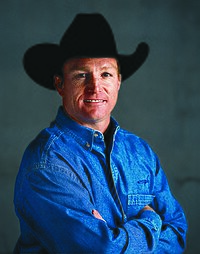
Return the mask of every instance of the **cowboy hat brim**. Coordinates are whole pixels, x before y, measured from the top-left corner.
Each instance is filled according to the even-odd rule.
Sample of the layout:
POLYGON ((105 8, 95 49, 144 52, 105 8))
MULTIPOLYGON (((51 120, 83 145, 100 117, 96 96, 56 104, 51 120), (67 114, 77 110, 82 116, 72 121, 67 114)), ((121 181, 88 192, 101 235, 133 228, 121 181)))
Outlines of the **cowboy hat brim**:
MULTIPOLYGON (((29 77, 38 84, 48 89, 55 90, 54 83, 53 79, 54 75, 61 71, 63 65, 66 60, 71 57, 66 56, 60 46, 56 44, 46 43, 38 44, 28 49, 24 55, 23 62, 24 68, 29 77)), ((125 55, 117 54, 111 57, 116 58, 119 63, 120 67, 120 71, 122 76, 122 82, 128 78, 139 69, 146 59, 148 55, 149 51, 149 45, 143 42, 138 45, 138 46, 133 54, 129 55, 125 55)), ((97 55, 96 57, 103 57, 103 55, 101 56, 97 55)), ((109 57, 108 55, 104 57, 109 57)))

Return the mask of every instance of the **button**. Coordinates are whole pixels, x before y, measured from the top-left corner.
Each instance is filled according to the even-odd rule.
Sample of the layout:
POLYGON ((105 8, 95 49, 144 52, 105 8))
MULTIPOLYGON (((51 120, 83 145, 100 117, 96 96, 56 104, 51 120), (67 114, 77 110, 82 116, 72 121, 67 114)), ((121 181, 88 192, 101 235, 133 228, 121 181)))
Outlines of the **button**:
POLYGON ((89 149, 90 145, 87 141, 86 146, 87 147, 88 147, 89 149))
POLYGON ((94 133, 94 137, 98 137, 98 133, 94 133))

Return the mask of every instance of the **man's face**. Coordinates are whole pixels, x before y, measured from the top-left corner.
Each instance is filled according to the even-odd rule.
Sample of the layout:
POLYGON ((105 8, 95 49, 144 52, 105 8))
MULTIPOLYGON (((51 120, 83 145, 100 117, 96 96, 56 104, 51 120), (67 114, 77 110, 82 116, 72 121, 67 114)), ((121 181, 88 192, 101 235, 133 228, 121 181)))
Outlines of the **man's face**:
POLYGON ((63 69, 63 85, 61 89, 57 88, 58 92, 62 96, 63 100, 63 105, 65 110, 69 115, 72 118, 79 123, 86 126, 91 127, 97 126, 99 125, 103 127, 102 130, 108 127, 110 119, 110 115, 116 103, 121 82, 121 78, 118 72, 118 67, 116 59, 112 58, 76 58, 68 61, 64 64, 63 69))

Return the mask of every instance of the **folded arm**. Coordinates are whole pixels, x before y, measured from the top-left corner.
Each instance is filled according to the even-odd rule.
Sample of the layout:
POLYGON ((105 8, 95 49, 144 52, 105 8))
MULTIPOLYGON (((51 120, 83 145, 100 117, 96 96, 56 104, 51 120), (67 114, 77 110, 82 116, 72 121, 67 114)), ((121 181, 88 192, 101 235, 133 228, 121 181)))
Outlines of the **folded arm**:
POLYGON ((67 176, 65 184, 63 184, 63 172, 52 175, 52 172, 47 170, 38 170, 28 176, 23 185, 22 206, 17 207, 17 213, 23 223, 27 228, 29 232, 46 251, 60 253, 71 253, 76 252, 87 253, 91 252, 96 253, 125 253, 149 252, 155 249, 158 243, 162 223, 160 217, 154 212, 148 209, 144 210, 138 218, 127 222, 123 225, 113 228, 111 228, 96 211, 96 208, 91 199, 87 191, 75 176, 67 176))
POLYGON ((187 224, 184 212, 182 208, 172 194, 168 184, 168 182, 164 172, 161 167, 159 161, 157 161, 157 170, 155 178, 155 197, 154 201, 151 205, 155 211, 159 214, 162 220, 162 226, 159 240, 158 245, 154 253, 168 253, 173 254, 183 253, 186 246, 186 242, 187 224))

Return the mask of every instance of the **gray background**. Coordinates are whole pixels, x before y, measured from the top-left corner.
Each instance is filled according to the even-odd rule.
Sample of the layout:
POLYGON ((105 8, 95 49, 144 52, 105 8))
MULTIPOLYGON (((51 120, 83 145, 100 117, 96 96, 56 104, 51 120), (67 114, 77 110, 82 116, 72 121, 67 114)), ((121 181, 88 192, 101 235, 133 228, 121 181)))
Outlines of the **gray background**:
POLYGON ((24 149, 40 130, 48 125, 55 116, 61 100, 57 94, 36 85, 28 78, 23 69, 21 61, 24 51, 33 44, 43 42, 58 42, 63 33, 78 12, 101 12, 111 24, 115 35, 119 52, 128 54, 133 52, 138 42, 145 41, 149 43, 151 48, 151 53, 145 64, 137 73, 124 83, 121 89, 118 103, 114 115, 123 127, 134 132, 149 142, 159 156, 166 173, 174 194, 182 205, 185 211, 189 224, 187 253, 200 253, 199 234, 200 223, 199 219, 200 173, 199 169, 200 161, 200 134, 200 119, 199 115, 200 107, 200 91, 199 78, 200 56, 199 52, 200 40, 200 0, 125 0, 121 1, 111 0, 79 0, 75 1, 51 0, 12 0, 0 0, 0 75, 1 79, 0 94, 0 131, 1 135, 0 150, 0 253, 10 253, 13 248, 19 234, 19 228, 13 205, 13 193, 15 179, 24 149))

